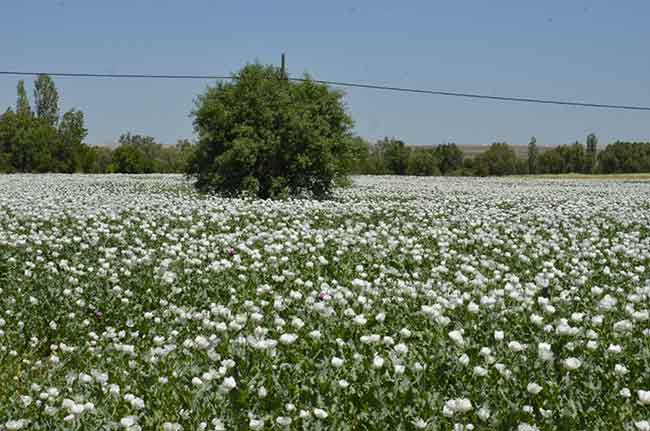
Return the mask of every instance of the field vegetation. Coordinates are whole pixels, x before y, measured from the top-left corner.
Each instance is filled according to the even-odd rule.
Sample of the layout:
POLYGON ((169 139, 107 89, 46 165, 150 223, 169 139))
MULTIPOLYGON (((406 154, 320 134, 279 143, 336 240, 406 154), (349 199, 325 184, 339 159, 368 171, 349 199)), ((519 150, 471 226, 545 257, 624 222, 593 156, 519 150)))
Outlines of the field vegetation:
POLYGON ((229 429, 376 430, 382 429, 473 430, 650 430, 650 205, 648 183, 507 178, 491 179, 400 177, 356 177, 351 188, 337 189, 329 200, 253 200, 201 195, 179 175, 7 175, 0 178, 0 430, 224 430, 229 429))

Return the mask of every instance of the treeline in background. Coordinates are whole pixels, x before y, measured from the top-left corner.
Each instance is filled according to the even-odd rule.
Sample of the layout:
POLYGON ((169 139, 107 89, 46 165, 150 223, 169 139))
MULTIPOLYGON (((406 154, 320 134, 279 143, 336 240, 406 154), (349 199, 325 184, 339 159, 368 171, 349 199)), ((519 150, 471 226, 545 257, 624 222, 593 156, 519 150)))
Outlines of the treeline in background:
MULTIPOLYGON (((127 133, 120 135, 116 147, 90 146, 84 142, 87 135, 83 111, 74 108, 61 115, 59 109, 59 95, 53 80, 47 75, 39 75, 34 83, 33 106, 29 101, 23 80, 18 82, 16 104, 0 115, 0 172, 123 173, 184 173, 196 146, 190 140, 180 140, 174 145, 157 144, 153 137, 127 133)), ((554 147, 539 147, 534 136, 528 144, 526 154, 519 154, 514 147, 504 142, 493 143, 486 150, 474 155, 467 155, 459 145, 448 143, 432 147, 410 146, 398 139, 388 137, 371 144, 360 137, 349 137, 354 156, 348 165, 352 174, 432 176, 436 175, 481 176, 580 173, 633 173, 650 172, 650 143, 636 142, 616 142, 599 149, 597 137, 591 133, 584 142, 554 147)))
POLYGON ((461 147, 453 143, 442 144, 435 147, 408 146, 402 140, 385 138, 373 144, 364 141, 360 138, 355 138, 357 158, 351 172, 358 174, 484 176, 581 173, 586 174, 633 173, 650 172, 650 143, 634 142, 616 142, 599 151, 597 138, 593 133, 586 137, 585 144, 578 142, 568 145, 539 148, 534 137, 529 142, 525 156, 518 154, 516 148, 504 142, 493 143, 484 151, 473 156, 466 156, 461 147))
POLYGON ((84 141, 87 135, 83 111, 74 108, 60 115, 59 104, 59 95, 53 80, 47 75, 39 75, 34 83, 33 108, 30 103, 23 81, 19 81, 17 87, 17 99, 15 107, 9 107, 0 117, 0 172, 32 172, 37 173, 48 172, 71 173, 163 173, 184 172, 185 167, 193 146, 189 140, 181 140, 174 146, 157 144, 153 137, 127 133, 120 135, 116 147, 94 146, 87 145, 84 141))

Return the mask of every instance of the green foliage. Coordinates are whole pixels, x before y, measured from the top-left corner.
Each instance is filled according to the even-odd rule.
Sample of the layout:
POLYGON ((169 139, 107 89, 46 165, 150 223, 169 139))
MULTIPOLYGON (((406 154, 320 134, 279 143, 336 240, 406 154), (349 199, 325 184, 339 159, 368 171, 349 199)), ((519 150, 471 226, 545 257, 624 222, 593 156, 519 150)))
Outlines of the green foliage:
POLYGON ((530 141, 528 145, 527 164, 529 174, 533 174, 537 173, 537 163, 539 155, 539 151, 537 145, 537 141, 535 136, 533 136, 530 141))
POLYGON ((633 173, 650 172, 650 142, 645 143, 641 142, 622 142, 618 141, 609 145, 598 154, 599 168, 602 173, 633 173))
POLYGON ((437 146, 435 149, 435 154, 439 162, 439 169, 443 175, 447 174, 462 167, 463 159, 463 154, 459 147, 454 143, 448 143, 437 146))
MULTIPOLYGON (((87 135, 83 112, 76 109, 68 110, 59 121, 54 119, 54 113, 58 117, 58 97, 53 83, 49 77, 39 76, 35 91, 39 115, 35 116, 31 112, 23 81, 19 82, 17 89, 16 113, 10 108, 0 116, 0 172, 68 172, 109 173, 115 171, 110 148, 88 146, 83 142, 87 135)), ((173 147, 171 155, 167 149, 163 148, 154 156, 147 152, 147 157, 152 160, 162 158, 159 153, 165 155, 168 161, 173 159, 173 171, 180 172, 182 168, 181 158, 173 147)), ((183 148, 183 156, 186 160, 192 144, 188 142, 183 148)))
POLYGON ((36 113, 36 116, 44 121, 47 126, 56 127, 59 117, 59 96, 54 82, 49 75, 41 74, 37 78, 34 84, 34 97, 36 113))
POLYGON ((528 163, 527 159, 522 159, 517 157, 516 162, 516 169, 515 174, 520 175, 524 175, 529 173, 528 163))
POLYGON ((112 156, 112 160, 115 167, 115 172, 122 173, 150 173, 145 170, 145 155, 135 147, 131 145, 122 145, 114 150, 112 156))
POLYGON ((189 139, 183 139, 178 141, 174 149, 173 153, 175 156, 174 160, 169 162, 170 167, 172 172, 184 172, 187 168, 192 156, 195 146, 189 139))
POLYGON ((385 138, 378 141, 374 144, 370 144, 359 137, 351 137, 349 147, 349 156, 346 160, 349 166, 349 172, 354 174, 387 175, 440 175, 438 160, 433 149, 420 148, 407 146, 403 141, 393 138, 385 138))
POLYGON ((157 171, 156 159, 153 157, 160 151, 160 146, 156 143, 154 138, 149 136, 127 133, 119 136, 119 146, 113 152, 112 159, 117 173, 152 173, 157 171))
POLYGON ((362 153, 354 162, 352 172, 362 174, 380 175, 384 174, 399 175, 403 173, 411 175, 432 175, 471 176, 582 173, 631 173, 650 172, 650 144, 617 142, 606 147, 604 151, 597 152, 597 138, 593 133, 586 138, 587 146, 578 142, 540 151, 535 137, 532 137, 528 145, 528 153, 526 158, 519 158, 513 148, 504 143, 496 143, 477 156, 464 158, 462 152, 458 146, 453 143, 437 146, 432 153, 437 169, 426 169, 419 166, 433 166, 429 154, 422 154, 423 149, 415 147, 408 147, 398 140, 385 138, 372 145, 367 144, 362 153), (406 169, 403 170, 404 157, 406 157, 406 169))
POLYGON ((544 174, 578 173, 582 173, 588 170, 591 171, 588 161, 584 146, 578 142, 571 145, 564 145, 547 150, 538 158, 538 172, 544 174))
POLYGON ((348 152, 348 156, 346 159, 347 171, 353 174, 361 174, 365 173, 370 169, 371 159, 371 148, 368 142, 362 138, 357 136, 353 136, 349 138, 348 152))
POLYGON ((598 140, 595 134, 592 133, 587 136, 586 143, 586 147, 585 164, 584 173, 592 173, 596 169, 597 159, 597 150, 598 140))
POLYGON ((20 80, 17 85, 17 95, 16 112, 18 115, 31 117, 32 113, 31 109, 25 88, 23 80, 20 80))
POLYGON ((87 130, 84 124, 84 115, 82 111, 72 109, 64 114, 58 128, 61 139, 61 144, 56 153, 56 157, 61 171, 71 173, 82 171, 83 141, 87 135, 87 130))
POLYGON ((408 164, 409 160, 410 148, 406 146, 403 141, 393 138, 386 138, 378 142, 377 145, 382 153, 385 165, 388 172, 394 175, 402 175, 406 174, 408 164))
POLYGON ((46 75, 40 75, 35 83, 36 115, 32 113, 22 80, 17 85, 16 113, 10 108, 0 116, 0 172, 61 172, 72 173, 76 172, 97 173, 127 172, 131 173, 176 172, 183 172, 194 150, 194 145, 188 140, 181 141, 175 146, 165 146, 155 143, 154 138, 127 133, 119 138, 120 146, 113 152, 110 148, 89 146, 84 143, 87 133, 83 111, 73 109, 66 111, 59 121, 58 94, 51 78, 46 75))
POLYGON ((10 108, 0 116, 0 172, 14 172, 13 159, 13 154, 17 143, 18 125, 18 117, 10 108))
POLYGON ((367 160, 365 165, 360 172, 366 174, 379 175, 386 174, 390 173, 386 165, 383 151, 384 149, 378 143, 373 145, 369 146, 369 152, 367 160))
POLYGON ((508 145, 504 142, 500 143, 493 143, 489 148, 489 149, 477 156, 476 164, 478 165, 477 170, 480 175, 500 176, 507 175, 512 175, 518 173, 518 160, 515 151, 508 145))
POLYGON ((119 145, 111 154, 109 164, 103 163, 106 169, 113 172, 138 174, 183 172, 194 149, 194 145, 188 140, 182 140, 175 146, 164 146, 155 142, 154 137, 128 133, 121 135, 118 141, 119 145))
POLYGON ((58 171, 57 166, 54 162, 53 155, 51 149, 61 146, 61 140, 57 130, 51 127, 46 121, 39 119, 35 119, 29 128, 20 128, 17 134, 17 139, 14 157, 18 170, 22 172, 39 172, 58 171))
POLYGON ((546 151, 539 156, 537 163, 537 173, 544 174, 557 174, 564 173, 564 163, 561 152, 554 148, 546 151))
POLYGON ((587 159, 584 146, 577 141, 567 148, 564 148, 566 154, 565 157, 567 168, 569 172, 584 172, 585 167, 587 159))
POLYGON ((187 169, 188 175, 196 180, 196 185, 200 190, 231 195, 248 192, 264 198, 308 192, 317 197, 323 197, 329 193, 336 178, 346 174, 351 153, 350 131, 353 123, 342 102, 342 93, 312 81, 307 76, 304 81, 297 83, 285 80, 278 68, 253 64, 242 68, 234 82, 221 82, 198 97, 193 115, 195 129, 199 137, 198 146, 187 169))
POLYGON ((407 168, 407 174, 409 175, 428 176, 439 175, 440 173, 438 166, 438 161, 433 150, 429 149, 414 149, 410 151, 407 168))
POLYGON ((112 153, 111 148, 99 146, 85 146, 82 158, 83 171, 89 173, 115 173, 115 168, 112 162, 112 153))
POLYGON ((77 172, 84 171, 84 163, 90 163, 88 150, 83 141, 87 134, 84 122, 84 113, 75 109, 65 112, 59 123, 58 93, 53 81, 46 75, 39 75, 35 83, 36 116, 32 113, 23 80, 18 82, 17 89, 16 113, 8 109, 0 118, 0 172, 77 172))
POLYGON ((598 140, 595 134, 592 133, 587 136, 586 143, 586 151, 589 153, 596 153, 597 149, 598 140))

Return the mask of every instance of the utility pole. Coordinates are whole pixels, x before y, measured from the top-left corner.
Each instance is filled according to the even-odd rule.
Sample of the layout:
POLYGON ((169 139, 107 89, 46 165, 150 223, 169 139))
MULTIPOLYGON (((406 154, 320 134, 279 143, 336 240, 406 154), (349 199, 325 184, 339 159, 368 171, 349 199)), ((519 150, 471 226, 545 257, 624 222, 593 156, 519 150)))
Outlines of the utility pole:
POLYGON ((286 72, 285 53, 282 53, 281 56, 281 72, 283 79, 287 79, 288 77, 288 76, 286 72))

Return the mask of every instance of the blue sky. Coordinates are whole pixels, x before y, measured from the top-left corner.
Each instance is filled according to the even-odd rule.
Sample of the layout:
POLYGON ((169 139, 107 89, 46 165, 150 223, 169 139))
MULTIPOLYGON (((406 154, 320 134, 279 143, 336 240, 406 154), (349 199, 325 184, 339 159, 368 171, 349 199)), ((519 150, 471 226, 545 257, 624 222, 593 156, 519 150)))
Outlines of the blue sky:
MULTIPOLYGON (((290 74, 298 76, 307 70, 314 78, 501 95, 566 99, 611 104, 650 105, 650 4, 647 0, 607 1, 379 1, 233 1, 57 1, 7 0, 0 5, 0 70, 118 73, 145 73, 230 75, 248 62, 279 63, 281 52, 286 52, 290 74)), ((362 89, 346 89, 346 102, 356 122, 356 133, 373 140, 384 136, 396 136, 415 146, 453 141, 462 144, 485 144, 504 140, 513 144, 524 144, 535 134, 540 145, 556 145, 582 139, 594 131, 604 144, 615 139, 650 140, 650 112, 615 111, 462 99, 438 96, 389 93, 362 89)), ((191 111, 194 99, 211 81, 127 80, 56 78, 63 110, 76 107, 85 111, 90 144, 110 144, 124 131, 150 135, 164 143, 174 143, 178 138, 192 137, 191 111)), ((17 77, 0 75, 0 108, 15 104, 17 77)), ((33 79, 27 78, 30 97, 33 79)))

